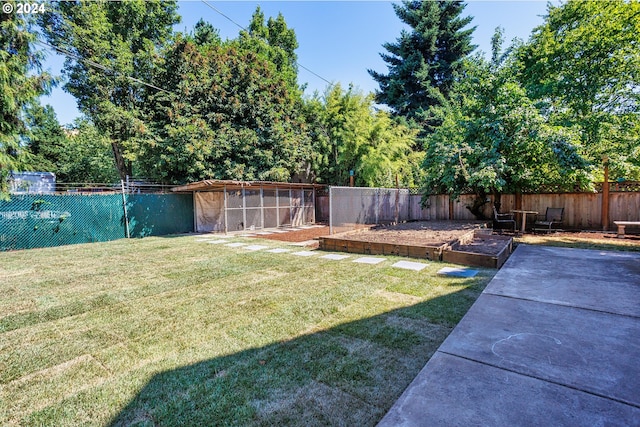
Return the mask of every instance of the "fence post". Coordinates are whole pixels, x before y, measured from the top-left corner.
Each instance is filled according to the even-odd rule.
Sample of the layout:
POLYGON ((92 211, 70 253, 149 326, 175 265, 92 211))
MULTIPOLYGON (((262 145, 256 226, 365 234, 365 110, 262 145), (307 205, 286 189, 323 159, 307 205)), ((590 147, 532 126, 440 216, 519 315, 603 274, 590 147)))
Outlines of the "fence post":
POLYGON ((449 216, 449 220, 453 220, 454 218, 454 205, 450 195, 448 197, 448 204, 449 216))
POLYGON ((607 231, 609 223, 609 179, 608 160, 607 156, 603 156, 604 174, 604 179, 602 189, 602 196, 601 217, 602 227, 603 231, 607 231))
POLYGON ((333 218, 332 199, 332 186, 329 186, 329 217, 330 235, 334 234, 333 233, 333 218))
POLYGON ((126 204, 125 189, 124 180, 121 180, 122 194, 123 209, 124 213, 125 225, 126 238, 130 238, 130 234, 128 217, 126 204))

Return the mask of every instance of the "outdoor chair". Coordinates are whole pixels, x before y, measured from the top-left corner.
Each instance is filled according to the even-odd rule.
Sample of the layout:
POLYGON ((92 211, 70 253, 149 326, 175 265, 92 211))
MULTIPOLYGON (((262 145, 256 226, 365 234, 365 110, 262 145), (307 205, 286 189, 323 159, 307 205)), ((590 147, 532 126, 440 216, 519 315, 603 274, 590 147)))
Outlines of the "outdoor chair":
POLYGON ((514 219, 513 213, 503 213, 502 215, 500 212, 499 214, 494 204, 493 208, 494 216, 494 229, 498 228, 502 229, 504 224, 508 228, 512 228, 515 233, 516 227, 516 222, 514 219))
POLYGON ((556 231, 552 227, 563 222, 564 208, 553 208, 547 207, 546 212, 544 216, 538 215, 536 220, 534 224, 534 231, 542 231, 547 232, 556 231))

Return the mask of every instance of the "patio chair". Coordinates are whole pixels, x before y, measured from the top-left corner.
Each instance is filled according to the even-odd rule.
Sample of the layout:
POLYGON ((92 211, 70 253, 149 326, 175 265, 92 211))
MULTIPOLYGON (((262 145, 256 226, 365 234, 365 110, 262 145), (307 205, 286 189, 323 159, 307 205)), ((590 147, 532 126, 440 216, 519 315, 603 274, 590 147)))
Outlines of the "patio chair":
POLYGON ((513 213, 507 213, 499 214, 494 204, 493 208, 494 216, 494 229, 498 228, 503 229, 502 225, 506 225, 508 229, 511 228, 515 233, 516 227, 516 222, 514 219, 513 213))
POLYGON ((554 225, 561 224, 563 221, 564 208, 553 208, 547 207, 546 212, 544 216, 538 215, 536 220, 534 224, 534 231, 542 231, 547 232, 556 231, 557 229, 552 228, 554 225))

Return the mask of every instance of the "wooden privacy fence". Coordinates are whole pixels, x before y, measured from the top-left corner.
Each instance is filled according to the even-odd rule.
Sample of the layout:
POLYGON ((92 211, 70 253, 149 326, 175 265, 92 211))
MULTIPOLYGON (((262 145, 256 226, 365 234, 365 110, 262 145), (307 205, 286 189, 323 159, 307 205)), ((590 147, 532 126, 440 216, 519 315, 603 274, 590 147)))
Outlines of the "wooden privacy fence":
MULTIPOLYGON (((640 221, 640 191, 617 191, 616 186, 612 186, 608 193, 608 197, 603 197, 603 192, 591 193, 505 194, 501 196, 501 212, 508 212, 515 209, 536 211, 543 215, 548 207, 555 207, 564 208, 563 229, 595 230, 616 230, 613 221, 640 221), (609 217, 603 222, 603 214, 609 217)), ((410 195, 408 205, 408 220, 474 220, 475 218, 467 208, 473 201, 475 195, 462 195, 456 200, 446 195, 435 195, 428 198, 425 207, 421 207, 421 195, 410 195)), ((329 215, 329 196, 318 196, 316 200, 316 213, 318 221, 328 221, 329 215)), ((487 203, 484 207, 483 212, 488 219, 492 217, 493 196, 488 196, 492 203, 487 203)), ((341 209, 338 203, 333 209, 341 209)))

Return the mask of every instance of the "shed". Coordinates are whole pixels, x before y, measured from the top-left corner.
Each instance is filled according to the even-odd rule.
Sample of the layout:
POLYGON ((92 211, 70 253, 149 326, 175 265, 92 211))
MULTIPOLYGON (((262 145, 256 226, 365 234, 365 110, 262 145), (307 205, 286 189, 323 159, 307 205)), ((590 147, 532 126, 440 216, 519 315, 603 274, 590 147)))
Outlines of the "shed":
POLYGON ((194 224, 196 232, 228 232, 242 230, 257 230, 266 228, 291 227, 315 223, 315 193, 317 188, 324 187, 316 184, 256 181, 204 180, 172 188, 173 192, 193 192, 194 208, 194 224))

